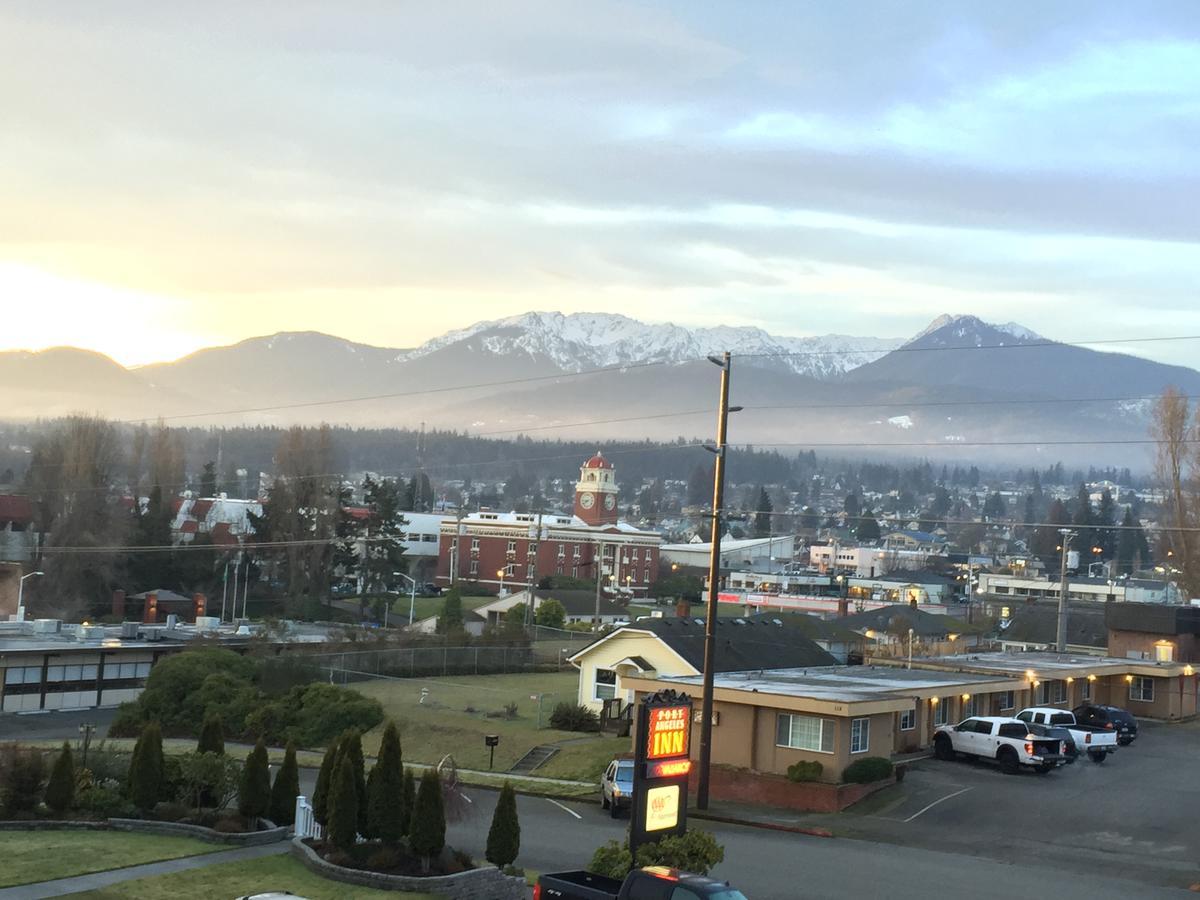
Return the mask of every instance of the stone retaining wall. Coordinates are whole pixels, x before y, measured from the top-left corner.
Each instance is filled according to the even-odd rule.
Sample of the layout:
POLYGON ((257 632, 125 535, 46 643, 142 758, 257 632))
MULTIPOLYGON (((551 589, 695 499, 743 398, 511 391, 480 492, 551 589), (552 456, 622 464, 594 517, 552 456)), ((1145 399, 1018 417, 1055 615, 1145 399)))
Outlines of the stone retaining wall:
POLYGON ((415 893, 436 893, 453 900, 526 900, 531 892, 523 878, 505 875, 499 870, 490 866, 446 876, 414 877, 373 873, 334 865, 324 860, 299 837, 292 840, 291 852, 308 869, 318 875, 336 881, 379 889, 415 893))
POLYGON ((81 821, 21 820, 10 820, 8 821, 0 821, 0 831, 33 831, 56 830, 91 830, 100 831, 113 830, 107 821, 81 821))
POLYGON ((279 842, 286 839, 290 833, 286 826, 272 827, 261 831, 242 833, 225 833, 201 826, 182 823, 164 822, 149 820, 109 818, 108 823, 113 828, 119 830, 168 836, 179 836, 192 837, 211 843, 244 847, 257 846, 279 842))

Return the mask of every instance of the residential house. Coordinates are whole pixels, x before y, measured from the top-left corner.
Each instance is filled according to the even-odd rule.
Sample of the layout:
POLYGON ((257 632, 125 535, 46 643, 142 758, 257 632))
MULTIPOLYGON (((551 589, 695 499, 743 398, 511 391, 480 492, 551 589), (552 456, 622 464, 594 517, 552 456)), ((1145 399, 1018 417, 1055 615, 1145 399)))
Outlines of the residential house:
MULTIPOLYGON (((596 593, 590 590, 539 589, 533 592, 534 612, 551 597, 561 603, 566 613, 566 623, 592 623, 597 610, 596 593)), ((521 590, 479 606, 476 610, 489 625, 500 626, 507 612, 519 604, 528 605, 531 601, 529 590, 521 590)), ((600 625, 607 625, 628 621, 629 615, 625 605, 606 596, 601 596, 599 605, 600 625)))
MULTIPOLYGON (((1058 624, 1058 604, 1045 602, 1025 602, 1001 609, 999 639, 1000 649, 1008 651, 1041 651, 1054 650, 1057 644, 1058 624)), ((1105 618, 1105 607, 1099 604, 1070 603, 1068 608, 1066 646, 1068 652, 1101 656, 1108 655, 1109 636, 1105 618)))

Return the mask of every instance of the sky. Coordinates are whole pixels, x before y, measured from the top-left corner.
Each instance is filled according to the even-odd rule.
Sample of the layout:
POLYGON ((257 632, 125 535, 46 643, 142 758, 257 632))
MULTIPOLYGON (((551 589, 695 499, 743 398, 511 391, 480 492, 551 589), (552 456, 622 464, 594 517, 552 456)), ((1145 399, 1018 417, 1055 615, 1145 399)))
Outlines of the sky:
MULTIPOLYGON (((178 4, 147 0, 18 0, 0 8, 0 315, 0 348, 90 347, 129 365, 177 357, 200 347, 285 330, 318 330, 381 346, 410 347, 455 327, 535 309, 612 312, 687 325, 755 325, 777 334, 912 335, 940 313, 970 313, 1067 341, 1200 334, 1200 20, 1193 2, 835 3, 643 3, 512 0, 507 3, 272 0, 178 4)), ((1198 342, 1184 340, 1138 348, 1156 359, 1193 366, 1198 342)))

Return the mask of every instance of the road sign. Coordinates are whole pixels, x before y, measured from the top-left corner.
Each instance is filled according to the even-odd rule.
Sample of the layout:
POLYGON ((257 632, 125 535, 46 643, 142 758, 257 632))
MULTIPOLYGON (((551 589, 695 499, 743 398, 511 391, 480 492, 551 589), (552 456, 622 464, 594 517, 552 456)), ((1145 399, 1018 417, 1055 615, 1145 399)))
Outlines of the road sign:
POLYGON ((637 708, 632 818, 630 832, 630 848, 635 860, 639 846, 656 841, 666 836, 682 834, 686 829, 686 814, 693 708, 690 696, 666 689, 643 699, 637 708))

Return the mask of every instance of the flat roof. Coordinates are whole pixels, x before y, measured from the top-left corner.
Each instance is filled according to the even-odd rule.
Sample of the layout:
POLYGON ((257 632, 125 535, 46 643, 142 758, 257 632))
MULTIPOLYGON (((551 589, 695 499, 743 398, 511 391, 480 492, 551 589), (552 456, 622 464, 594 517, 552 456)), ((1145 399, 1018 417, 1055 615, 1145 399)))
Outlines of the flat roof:
POLYGON ((1161 663, 1150 660, 1096 656, 1079 653, 1042 652, 986 652, 914 659, 913 666, 931 667, 941 671, 964 672, 1003 675, 1024 678, 1027 671, 1035 671, 1039 676, 1060 674, 1065 678, 1079 673, 1116 674, 1127 673, 1173 675, 1180 674, 1185 666, 1181 663, 1161 663))

